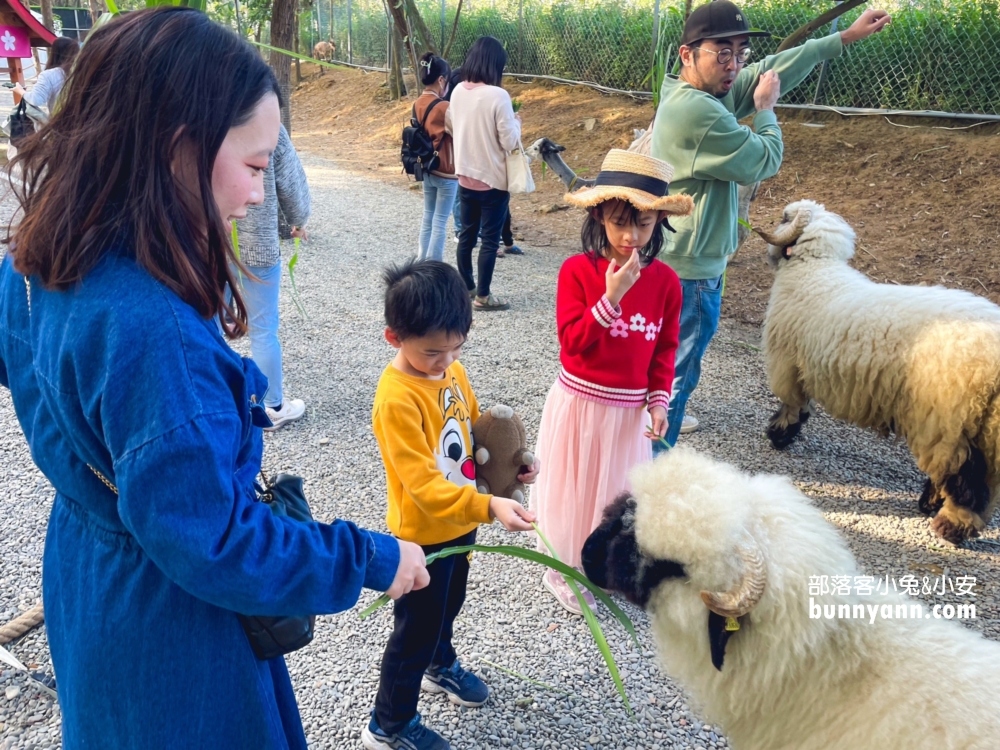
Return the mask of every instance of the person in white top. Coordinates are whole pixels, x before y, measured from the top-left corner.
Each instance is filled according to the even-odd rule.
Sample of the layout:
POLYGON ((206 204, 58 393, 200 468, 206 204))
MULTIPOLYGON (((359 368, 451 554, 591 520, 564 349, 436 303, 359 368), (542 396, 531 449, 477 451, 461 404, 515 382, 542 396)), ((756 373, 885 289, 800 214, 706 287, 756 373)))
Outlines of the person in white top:
POLYGON ((480 37, 473 44, 462 66, 465 80, 454 89, 446 117, 446 129, 453 134, 455 171, 458 176, 461 226, 457 254, 457 267, 473 298, 473 310, 505 310, 510 306, 491 294, 490 288, 504 221, 507 215, 510 195, 507 190, 506 153, 517 147, 521 136, 520 116, 514 113, 509 94, 500 86, 507 55, 501 43, 493 37, 480 37), (474 277, 471 256, 478 237, 482 237, 478 257, 478 285, 474 277))
POLYGON ((22 97, 29 106, 26 113, 39 125, 44 124, 53 114, 57 99, 64 85, 70 68, 79 50, 79 44, 74 38, 58 37, 54 42, 50 51, 45 71, 39 74, 33 87, 27 92, 19 83, 13 88, 15 103, 19 102, 22 97))

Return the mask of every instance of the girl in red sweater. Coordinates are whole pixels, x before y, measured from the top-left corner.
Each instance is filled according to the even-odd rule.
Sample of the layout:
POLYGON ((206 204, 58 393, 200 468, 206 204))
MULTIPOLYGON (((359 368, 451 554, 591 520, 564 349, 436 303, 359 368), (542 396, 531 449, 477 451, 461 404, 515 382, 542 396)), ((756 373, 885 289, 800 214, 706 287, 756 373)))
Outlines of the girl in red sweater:
MULTIPOLYGON (((659 159, 615 149, 606 156, 595 185, 565 196, 569 203, 589 210, 582 229, 583 252, 566 260, 559 271, 556 313, 562 370, 547 397, 541 420, 536 454, 545 468, 532 490, 531 507, 561 561, 579 568, 583 543, 600 521, 605 506, 627 487, 626 474, 634 465, 651 458, 651 440, 664 436, 678 340, 681 288, 677 275, 656 257, 665 241, 661 225, 672 231, 666 217, 689 214, 693 206, 689 196, 667 196, 672 167, 659 159)), ((559 573, 549 570, 542 583, 570 612, 581 614, 580 604, 559 573)))

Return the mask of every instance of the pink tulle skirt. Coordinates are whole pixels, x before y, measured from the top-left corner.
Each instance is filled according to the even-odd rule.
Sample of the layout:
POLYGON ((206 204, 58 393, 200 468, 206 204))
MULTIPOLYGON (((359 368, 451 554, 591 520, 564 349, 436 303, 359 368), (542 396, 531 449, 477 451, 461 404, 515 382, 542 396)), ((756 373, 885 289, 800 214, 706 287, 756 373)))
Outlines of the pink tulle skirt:
MULTIPOLYGON (((549 391, 541 418, 536 453, 542 467, 530 495, 530 509, 537 514, 538 526, 552 544, 560 560, 574 567, 580 566, 582 547, 588 536, 600 523, 604 508, 629 487, 625 476, 632 467, 652 458, 651 440, 643 435, 651 422, 645 407, 623 408, 588 400, 571 393, 556 382, 549 391)), ((539 539, 539 549, 548 552, 539 539)))

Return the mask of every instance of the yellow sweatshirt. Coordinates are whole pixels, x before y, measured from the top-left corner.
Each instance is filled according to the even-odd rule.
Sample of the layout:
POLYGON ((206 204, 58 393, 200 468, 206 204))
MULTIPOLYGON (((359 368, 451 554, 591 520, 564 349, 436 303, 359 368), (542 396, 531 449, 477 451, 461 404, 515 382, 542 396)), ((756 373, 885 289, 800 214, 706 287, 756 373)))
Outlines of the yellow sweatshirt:
POLYGON ((463 367, 455 361, 439 381, 411 376, 390 365, 383 371, 376 392, 372 413, 373 427, 386 471, 388 496, 387 526, 396 537, 422 545, 443 543, 469 533, 479 524, 493 522, 488 508, 492 496, 479 493, 476 488, 471 425, 479 416, 479 408, 463 367))

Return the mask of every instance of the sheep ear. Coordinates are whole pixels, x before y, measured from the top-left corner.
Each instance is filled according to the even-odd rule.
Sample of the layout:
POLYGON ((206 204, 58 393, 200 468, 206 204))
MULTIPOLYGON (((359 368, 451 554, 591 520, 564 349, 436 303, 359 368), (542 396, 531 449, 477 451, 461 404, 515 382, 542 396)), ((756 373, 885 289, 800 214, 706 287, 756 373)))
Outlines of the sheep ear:
POLYGON ((708 624, 708 634, 710 646, 712 664, 717 670, 721 672, 725 656, 725 652, 728 641, 735 631, 727 630, 726 625, 726 618, 714 612, 709 611, 708 624))

